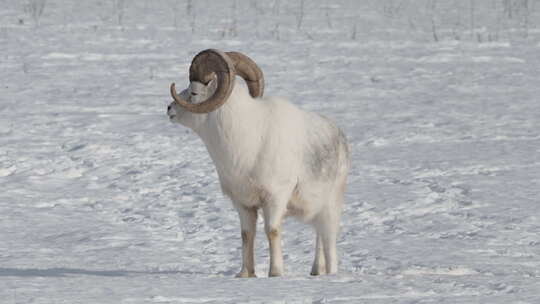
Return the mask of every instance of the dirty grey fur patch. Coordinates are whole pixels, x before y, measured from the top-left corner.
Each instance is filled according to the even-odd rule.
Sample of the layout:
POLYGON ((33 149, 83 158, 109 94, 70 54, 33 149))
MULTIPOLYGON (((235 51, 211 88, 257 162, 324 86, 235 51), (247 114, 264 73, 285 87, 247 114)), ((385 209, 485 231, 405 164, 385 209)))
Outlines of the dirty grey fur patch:
POLYGON ((347 141, 342 131, 333 125, 331 127, 323 131, 319 130, 313 130, 308 136, 310 144, 306 151, 305 160, 310 173, 318 179, 328 179, 335 178, 340 162, 340 153, 346 157, 348 157, 347 141))

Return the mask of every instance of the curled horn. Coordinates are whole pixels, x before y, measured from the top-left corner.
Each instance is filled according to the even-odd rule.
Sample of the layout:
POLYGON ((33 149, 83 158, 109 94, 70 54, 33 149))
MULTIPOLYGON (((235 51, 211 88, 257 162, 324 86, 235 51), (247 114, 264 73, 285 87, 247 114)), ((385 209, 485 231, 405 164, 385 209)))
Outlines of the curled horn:
POLYGON ((252 59, 245 55, 241 53, 237 52, 225 52, 231 59, 234 64, 235 69, 238 75, 242 77, 246 82, 251 96, 255 98, 256 97, 262 97, 264 90, 264 76, 261 69, 258 66, 252 59))
POLYGON ((190 103, 177 94, 174 82, 170 87, 171 95, 174 100, 187 110, 194 113, 208 113, 218 108, 226 102, 232 91, 236 74, 233 62, 228 55, 221 51, 213 49, 207 49, 197 54, 192 61, 190 68, 190 82, 196 81, 207 84, 211 81, 215 74, 217 81, 217 88, 213 95, 203 102, 198 104, 194 104, 190 103))

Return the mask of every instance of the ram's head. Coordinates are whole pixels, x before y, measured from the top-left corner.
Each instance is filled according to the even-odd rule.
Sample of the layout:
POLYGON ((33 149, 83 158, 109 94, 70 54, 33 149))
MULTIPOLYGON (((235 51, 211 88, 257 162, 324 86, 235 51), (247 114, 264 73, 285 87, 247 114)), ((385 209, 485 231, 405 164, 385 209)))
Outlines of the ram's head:
POLYGON ((213 49, 207 49, 196 55, 192 61, 189 72, 190 85, 178 95, 174 83, 171 84, 170 90, 171 96, 175 101, 168 106, 168 114, 172 120, 176 119, 186 112, 200 114, 212 112, 224 104, 230 96, 234 86, 235 76, 240 76, 246 81, 251 97, 262 97, 264 89, 264 82, 263 73, 253 60, 241 53, 237 52, 224 52, 213 49))

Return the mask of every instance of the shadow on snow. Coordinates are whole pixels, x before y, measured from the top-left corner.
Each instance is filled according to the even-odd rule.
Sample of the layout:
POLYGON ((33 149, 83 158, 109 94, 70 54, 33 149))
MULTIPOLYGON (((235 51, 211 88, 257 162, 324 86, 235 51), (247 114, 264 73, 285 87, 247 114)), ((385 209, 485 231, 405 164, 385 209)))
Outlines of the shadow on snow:
POLYGON ((180 271, 140 271, 118 270, 89 270, 73 268, 60 268, 38 269, 28 269, 6 268, 0 268, 0 277, 12 276, 19 277, 64 277, 70 275, 84 275, 93 276, 116 277, 122 277, 138 275, 159 274, 193 274, 192 272, 180 271))

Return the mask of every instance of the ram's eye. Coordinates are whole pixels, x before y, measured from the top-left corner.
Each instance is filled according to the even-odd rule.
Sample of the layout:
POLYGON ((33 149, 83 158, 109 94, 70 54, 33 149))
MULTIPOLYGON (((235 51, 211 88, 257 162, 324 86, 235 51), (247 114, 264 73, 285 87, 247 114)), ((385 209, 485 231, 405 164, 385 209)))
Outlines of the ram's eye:
POLYGON ((191 92, 192 97, 193 96, 197 96, 199 94, 195 92, 191 92))

